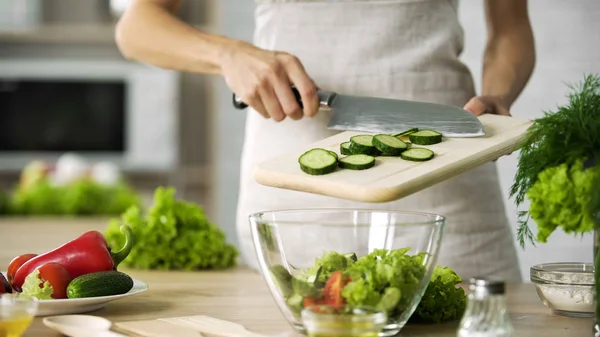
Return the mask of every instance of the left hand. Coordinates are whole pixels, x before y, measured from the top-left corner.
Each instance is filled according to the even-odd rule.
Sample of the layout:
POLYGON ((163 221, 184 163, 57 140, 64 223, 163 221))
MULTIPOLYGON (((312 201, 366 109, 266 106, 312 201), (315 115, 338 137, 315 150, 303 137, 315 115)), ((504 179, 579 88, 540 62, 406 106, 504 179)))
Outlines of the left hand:
POLYGON ((498 115, 511 116, 511 115, 508 109, 505 105, 500 97, 492 96, 476 96, 469 100, 464 107, 465 110, 469 111, 475 115, 475 116, 479 116, 483 114, 494 114, 498 115))

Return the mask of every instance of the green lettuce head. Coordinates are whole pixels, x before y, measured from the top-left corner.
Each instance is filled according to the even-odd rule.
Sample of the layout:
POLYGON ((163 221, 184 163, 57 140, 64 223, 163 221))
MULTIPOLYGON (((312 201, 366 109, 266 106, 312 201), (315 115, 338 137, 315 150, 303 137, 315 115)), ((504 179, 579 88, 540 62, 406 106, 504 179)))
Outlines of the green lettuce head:
POLYGON ((593 183, 600 173, 600 168, 597 166, 585 169, 583 164, 586 158, 581 158, 569 166, 565 164, 547 168, 539 174, 537 182, 527 191, 527 197, 531 203, 529 211, 532 219, 537 223, 538 228, 537 241, 545 243, 554 230, 560 227, 567 234, 590 232, 594 227, 594 220, 587 210, 592 194, 593 183))
MULTIPOLYGON (((510 197, 515 199, 517 209, 527 200, 531 202, 531 208, 518 211, 519 225, 517 231, 517 237, 523 249, 527 240, 534 245, 536 241, 544 243, 554 230, 559 227, 569 234, 584 234, 594 229, 593 219, 600 209, 600 179, 594 178, 599 175, 597 166, 600 162, 600 79, 599 75, 586 75, 583 81, 577 85, 568 85, 571 89, 566 103, 557 107, 555 111, 545 111, 543 117, 537 118, 528 130, 520 150, 517 170, 514 182, 510 189, 510 197), (531 218, 537 222, 539 231, 536 238, 527 224, 531 218), (584 168, 586 157, 595 161, 596 167, 584 168)), ((596 220, 596 227, 600 227, 600 222, 596 220)))

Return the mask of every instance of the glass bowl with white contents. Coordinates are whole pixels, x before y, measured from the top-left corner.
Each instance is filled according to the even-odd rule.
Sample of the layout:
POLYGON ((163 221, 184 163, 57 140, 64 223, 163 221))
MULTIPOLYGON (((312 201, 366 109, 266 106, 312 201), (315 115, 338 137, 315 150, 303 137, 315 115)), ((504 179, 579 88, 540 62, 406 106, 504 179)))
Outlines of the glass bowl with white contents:
POLYGON ((555 263, 548 263, 535 265, 530 268, 530 281, 535 284, 537 293, 544 304, 553 314, 572 317, 594 317, 595 313, 594 294, 594 267, 592 263, 565 262, 559 262, 555 263))

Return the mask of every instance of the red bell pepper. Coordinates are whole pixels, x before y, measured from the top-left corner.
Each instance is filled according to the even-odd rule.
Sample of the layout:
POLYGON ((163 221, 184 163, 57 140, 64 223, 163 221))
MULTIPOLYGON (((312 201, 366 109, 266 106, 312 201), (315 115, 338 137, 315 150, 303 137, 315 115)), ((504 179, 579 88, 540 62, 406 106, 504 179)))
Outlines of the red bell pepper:
POLYGON ((134 244, 132 227, 124 225, 120 228, 125 237, 125 243, 122 249, 116 252, 111 252, 105 237, 99 231, 90 231, 83 234, 79 237, 53 250, 35 257, 27 261, 17 270, 12 283, 13 289, 22 292, 21 288, 26 277, 32 272, 43 265, 52 262, 61 264, 68 272, 73 279, 79 276, 90 273, 102 271, 116 270, 117 266, 128 256, 134 244))

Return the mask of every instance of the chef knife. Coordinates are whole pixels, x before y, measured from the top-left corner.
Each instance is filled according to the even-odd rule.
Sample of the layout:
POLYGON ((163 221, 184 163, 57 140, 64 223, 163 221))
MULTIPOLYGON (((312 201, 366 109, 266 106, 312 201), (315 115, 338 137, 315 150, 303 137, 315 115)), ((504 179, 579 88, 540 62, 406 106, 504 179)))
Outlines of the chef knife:
MULTIPOLYGON (((329 91, 317 90, 320 103, 320 109, 328 109, 333 111, 327 129, 336 130, 390 134, 399 133, 412 128, 431 129, 441 133, 445 137, 465 138, 483 136, 485 132, 483 126, 477 117, 462 108, 432 103, 371 97, 344 95, 329 91)), ((248 106, 234 93, 233 98, 233 105, 238 109, 244 109, 248 106)), ((296 88, 291 88, 298 102, 302 106, 300 95, 296 88)))

